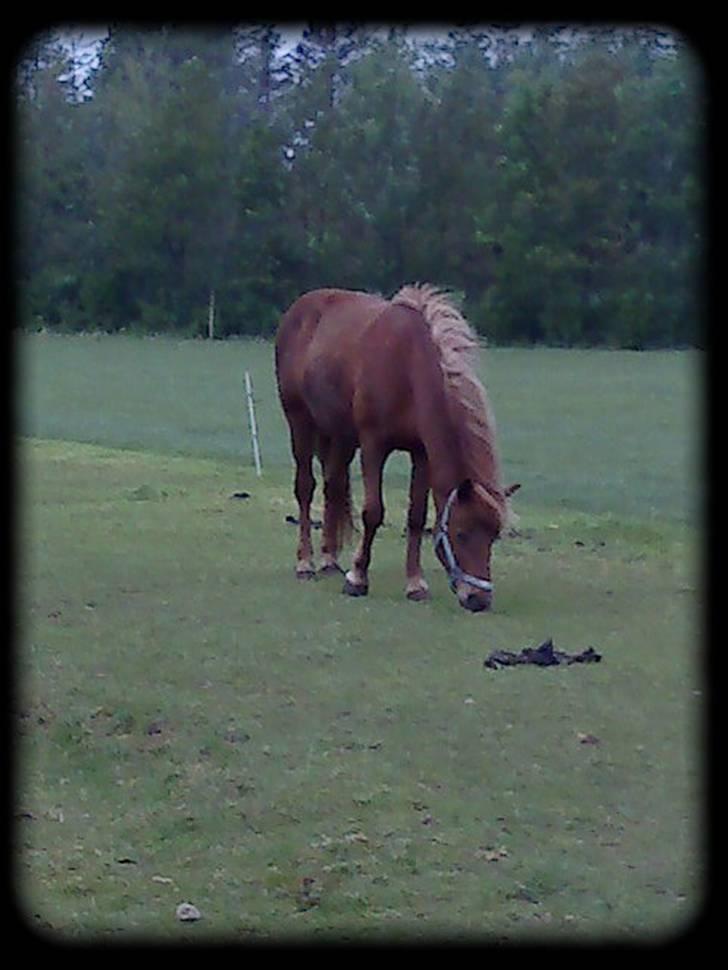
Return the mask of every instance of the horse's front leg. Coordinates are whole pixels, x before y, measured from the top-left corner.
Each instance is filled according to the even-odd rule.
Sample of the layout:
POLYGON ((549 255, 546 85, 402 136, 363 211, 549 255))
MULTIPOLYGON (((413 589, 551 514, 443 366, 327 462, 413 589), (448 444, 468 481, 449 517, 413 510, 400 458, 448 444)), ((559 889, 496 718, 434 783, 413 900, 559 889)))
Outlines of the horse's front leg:
POLYGON ((382 473, 386 454, 378 447, 361 444, 361 458, 364 493, 364 503, 362 513, 363 533, 354 556, 351 569, 347 572, 343 592, 352 596, 365 596, 368 592, 368 572, 371 559, 372 546, 376 533, 384 518, 384 511, 382 491, 382 473))
POLYGON ((426 520, 429 490, 429 471, 426 453, 422 451, 412 452, 412 467, 410 485, 409 507, 407 521, 406 592, 407 598, 414 601, 422 601, 430 598, 429 588, 422 572, 420 559, 421 549, 421 542, 426 520))

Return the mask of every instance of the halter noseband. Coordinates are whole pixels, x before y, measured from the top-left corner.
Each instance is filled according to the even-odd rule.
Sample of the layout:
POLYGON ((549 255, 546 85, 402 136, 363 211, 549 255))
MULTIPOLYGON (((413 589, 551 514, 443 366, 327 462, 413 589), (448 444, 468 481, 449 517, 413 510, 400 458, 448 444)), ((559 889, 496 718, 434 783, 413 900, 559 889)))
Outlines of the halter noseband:
POLYGON ((490 592, 494 588, 492 582, 469 574, 463 571, 458 564, 453 551, 448 532, 448 525, 450 512, 458 491, 457 486, 451 492, 448 497, 434 535, 434 545, 435 551, 440 544, 442 546, 447 566, 448 575, 452 591, 456 593, 456 585, 458 581, 465 582, 472 586, 490 592))

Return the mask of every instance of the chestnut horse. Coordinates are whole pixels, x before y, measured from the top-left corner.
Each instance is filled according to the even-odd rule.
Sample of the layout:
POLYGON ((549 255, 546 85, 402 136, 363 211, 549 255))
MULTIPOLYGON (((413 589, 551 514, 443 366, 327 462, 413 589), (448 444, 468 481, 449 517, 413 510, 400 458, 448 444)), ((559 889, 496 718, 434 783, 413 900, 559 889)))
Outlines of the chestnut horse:
POLYGON ((487 396, 474 371, 477 341, 467 322, 442 292, 429 285, 406 286, 389 301, 379 296, 337 289, 322 289, 307 293, 294 302, 282 319, 276 342, 276 371, 281 402, 288 422, 295 465, 295 493, 300 510, 296 574, 300 579, 314 577, 310 508, 315 485, 311 459, 318 456, 324 476, 324 511, 321 572, 342 572, 336 559, 352 526, 349 465, 360 448, 364 490, 363 531, 342 591, 353 596, 367 595, 372 543, 384 516, 382 478, 384 463, 393 450, 404 450, 411 455, 410 503, 407 519, 406 593, 410 600, 428 599, 429 593, 419 560, 430 489, 436 506, 435 549, 461 605, 472 612, 490 608, 492 598, 491 547, 509 519, 509 497, 519 485, 503 488, 495 445, 495 427, 487 396))

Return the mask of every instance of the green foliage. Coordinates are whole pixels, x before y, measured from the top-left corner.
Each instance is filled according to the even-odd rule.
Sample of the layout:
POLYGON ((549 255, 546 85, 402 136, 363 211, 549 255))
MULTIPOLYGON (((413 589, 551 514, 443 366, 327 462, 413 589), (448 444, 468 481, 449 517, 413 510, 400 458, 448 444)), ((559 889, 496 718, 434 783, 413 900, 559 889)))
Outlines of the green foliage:
POLYGON ((679 43, 668 53, 647 30, 594 30, 579 44, 569 46, 556 32, 541 28, 529 44, 516 44, 506 32, 461 29, 415 50, 402 31, 375 32, 361 27, 310 28, 294 52, 283 56, 280 34, 272 25, 238 29, 113 29, 86 84, 90 97, 73 88, 70 53, 50 38, 36 37, 18 67, 18 282, 21 325, 37 328, 204 332, 210 292, 216 292, 217 334, 271 334, 284 307, 304 290, 327 284, 392 292, 406 281, 427 280, 464 292, 471 321, 494 341, 642 347, 701 343, 700 271, 704 248, 703 145, 706 97, 696 55, 679 43))

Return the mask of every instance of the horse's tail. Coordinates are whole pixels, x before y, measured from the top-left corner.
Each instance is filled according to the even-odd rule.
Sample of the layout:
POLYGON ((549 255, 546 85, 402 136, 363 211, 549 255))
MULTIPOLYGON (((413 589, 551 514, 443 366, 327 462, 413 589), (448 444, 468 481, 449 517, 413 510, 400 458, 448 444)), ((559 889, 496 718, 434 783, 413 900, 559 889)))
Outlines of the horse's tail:
POLYGON ((332 496, 327 502, 336 538, 337 549, 341 550, 350 542, 356 530, 353 518, 353 514, 349 468, 342 472, 342 481, 338 483, 332 496))
POLYGON ((331 518, 338 550, 342 548, 349 543, 356 530, 353 517, 353 509, 350 474, 348 463, 340 469, 336 478, 326 482, 326 470, 330 459, 329 452, 331 441, 317 436, 316 451, 324 471, 325 481, 324 488, 328 513, 331 518))

